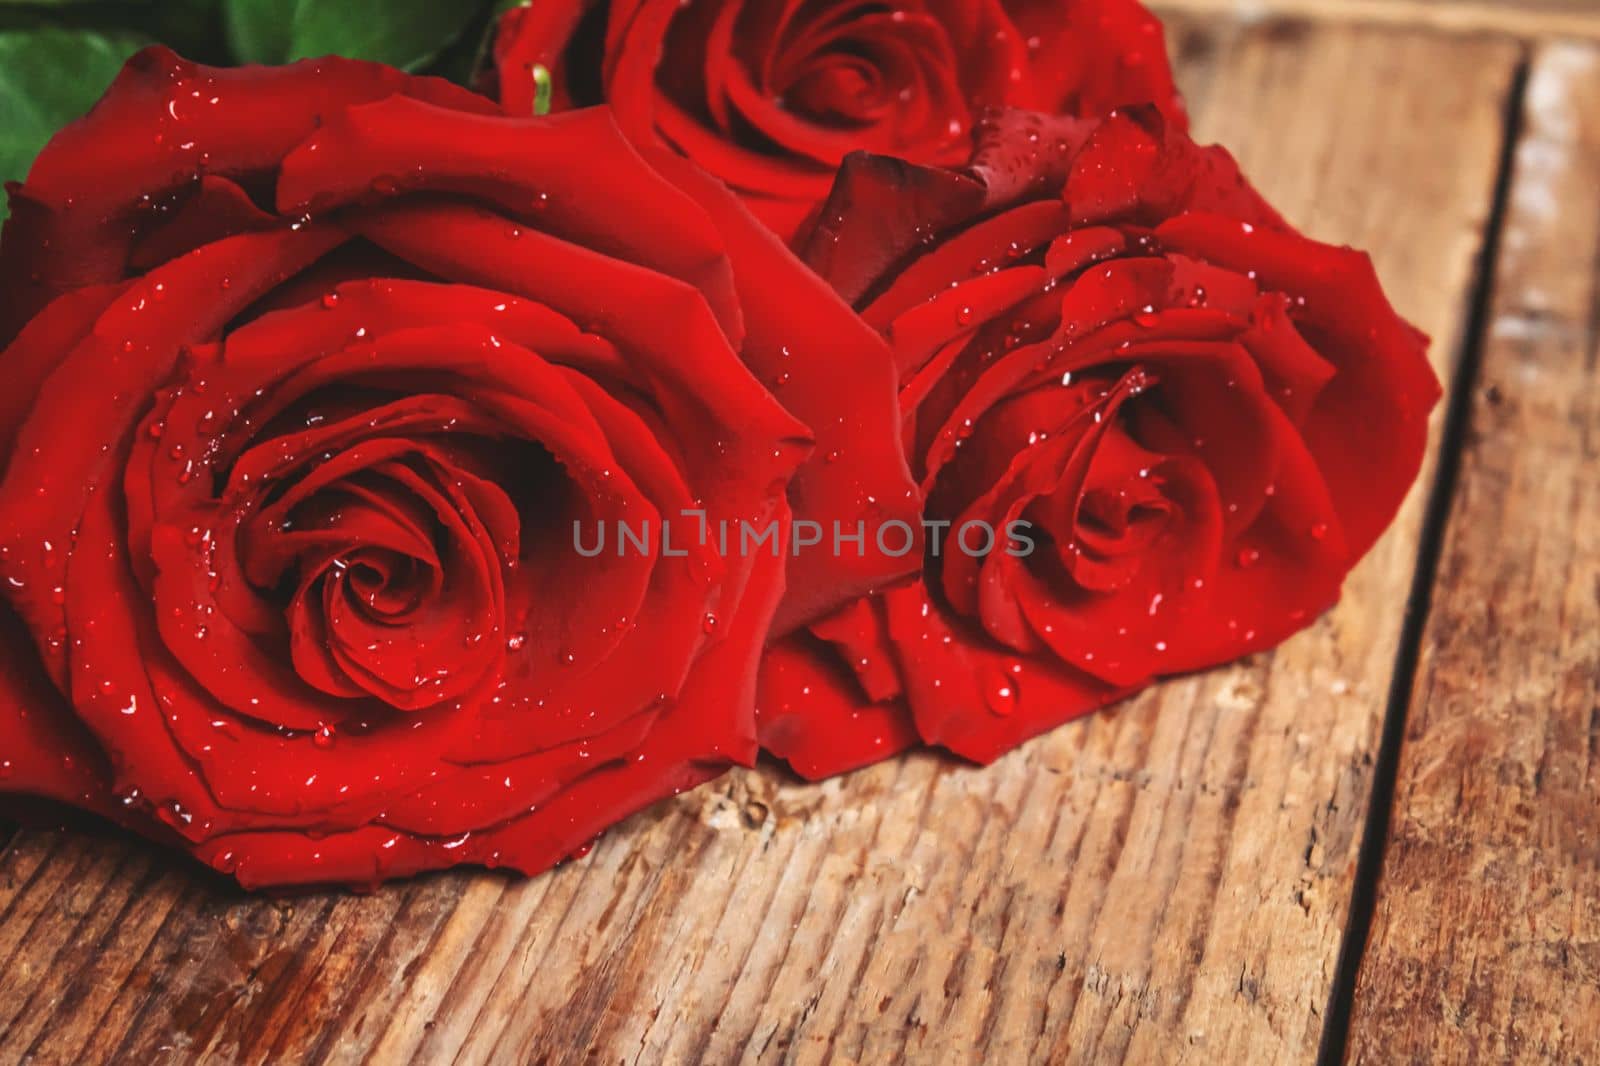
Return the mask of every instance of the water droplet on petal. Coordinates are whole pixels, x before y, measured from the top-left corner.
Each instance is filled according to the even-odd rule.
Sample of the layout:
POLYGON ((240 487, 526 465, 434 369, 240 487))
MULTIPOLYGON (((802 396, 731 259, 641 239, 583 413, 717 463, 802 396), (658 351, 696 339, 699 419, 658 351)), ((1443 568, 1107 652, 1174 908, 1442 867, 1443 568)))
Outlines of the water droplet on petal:
POLYGON ((1006 717, 1014 713, 1018 702, 1018 683, 1015 678, 999 671, 985 683, 983 693, 985 703, 989 710, 997 716, 1006 717))

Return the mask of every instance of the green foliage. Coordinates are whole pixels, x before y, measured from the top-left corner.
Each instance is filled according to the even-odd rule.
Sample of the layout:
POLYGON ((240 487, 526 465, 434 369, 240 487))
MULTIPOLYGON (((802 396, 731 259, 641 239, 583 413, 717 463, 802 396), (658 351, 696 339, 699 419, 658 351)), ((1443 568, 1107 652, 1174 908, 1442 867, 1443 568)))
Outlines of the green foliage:
POLYGON ((143 38, 124 32, 105 33, 96 31, 45 26, 37 28, 0 30, 0 179, 21 180, 38 151, 59 128, 87 112, 118 73, 126 58, 147 42, 143 38))
POLYGON ((409 70, 422 68, 456 40, 475 18, 484 4, 449 0, 224 0, 224 20, 233 54, 242 62, 274 63, 332 54, 383 62, 409 70))

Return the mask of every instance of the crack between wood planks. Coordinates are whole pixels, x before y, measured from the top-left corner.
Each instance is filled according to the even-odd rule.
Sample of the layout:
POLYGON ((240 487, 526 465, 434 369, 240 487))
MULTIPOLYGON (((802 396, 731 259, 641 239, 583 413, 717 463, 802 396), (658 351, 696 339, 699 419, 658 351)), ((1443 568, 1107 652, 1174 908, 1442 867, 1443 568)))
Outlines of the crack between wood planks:
POLYGON ((1505 102, 1502 143, 1491 204, 1470 295, 1460 357, 1454 368, 1437 472, 1430 491, 1385 710, 1348 913, 1330 989, 1316 1066, 1340 1066, 1346 1059, 1357 983, 1376 907, 1396 793, 1400 753, 1445 538, 1455 498, 1470 425, 1473 391, 1478 380, 1491 324, 1492 305, 1520 138, 1522 134, 1532 52, 1526 46, 1512 74, 1505 102))

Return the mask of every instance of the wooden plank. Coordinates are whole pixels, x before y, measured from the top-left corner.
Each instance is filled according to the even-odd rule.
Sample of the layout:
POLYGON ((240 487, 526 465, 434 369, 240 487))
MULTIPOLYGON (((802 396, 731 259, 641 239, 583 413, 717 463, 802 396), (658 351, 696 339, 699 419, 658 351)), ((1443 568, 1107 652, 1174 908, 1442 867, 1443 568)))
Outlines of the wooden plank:
POLYGON ((1353 1011, 1352 1059, 1364 1062, 1585 1062, 1600 1059, 1600 193, 1600 47, 1567 43, 1542 49, 1532 68, 1482 376, 1474 396, 1469 436, 1405 732, 1385 866, 1353 1011))
MULTIPOLYGON (((980 1048, 996 1061, 1299 1061, 1315 1052, 1340 935, 1421 517, 1419 493, 1330 616, 1276 653, 1160 688, 1117 710, 1062 729, 982 771, 921 754, 815 787, 790 781, 774 768, 735 776, 629 821, 582 860, 532 881, 464 874, 428 878, 361 897, 321 894, 283 903, 242 897, 137 844, 24 833, 0 858, 0 1061, 161 1061, 205 1055, 220 1061, 623 1061, 637 1062, 965 1060, 980 1048)), ((1436 336, 1439 368, 1448 377, 1491 202, 1506 94, 1521 54, 1510 42, 1300 26, 1229 27, 1210 20, 1176 27, 1175 42, 1202 134, 1228 141, 1288 214, 1322 236, 1373 246, 1397 303, 1436 336)))
POLYGON ((1199 15, 1245 20, 1274 17, 1331 19, 1457 32, 1492 31, 1526 37, 1565 37, 1600 38, 1600 6, 1592 0, 1154 0, 1153 7, 1162 14, 1199 15))

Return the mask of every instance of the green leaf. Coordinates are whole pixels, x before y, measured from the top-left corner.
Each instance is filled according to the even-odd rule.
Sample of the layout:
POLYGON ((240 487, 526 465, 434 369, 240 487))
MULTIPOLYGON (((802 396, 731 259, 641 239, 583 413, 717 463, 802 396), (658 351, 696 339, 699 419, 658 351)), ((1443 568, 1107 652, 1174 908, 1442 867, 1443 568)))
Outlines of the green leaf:
POLYGON ((283 62, 288 55, 293 19, 297 4, 296 0, 226 0, 223 13, 225 32, 232 51, 240 62, 273 64, 283 62))
POLYGON ((463 0, 299 0, 290 43, 289 59, 334 54, 383 62, 405 69, 420 68, 455 40, 472 20, 479 5, 463 0))
POLYGON ((87 112, 103 93, 129 56, 147 42, 134 35, 56 28, 0 31, 0 180, 22 180, 39 150, 58 129, 87 112))
POLYGON ((240 61, 276 63, 330 54, 382 62, 410 70, 425 65, 460 36, 485 4, 471 0, 226 0, 225 16, 230 42, 240 61))

